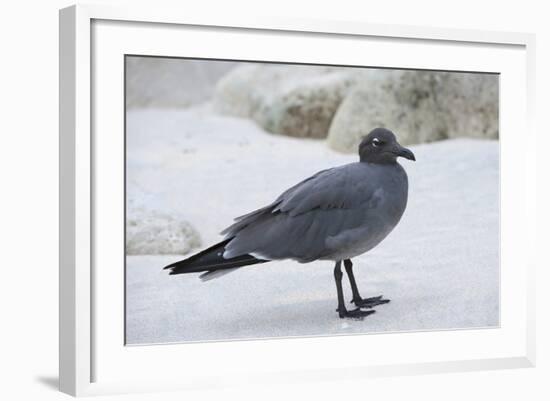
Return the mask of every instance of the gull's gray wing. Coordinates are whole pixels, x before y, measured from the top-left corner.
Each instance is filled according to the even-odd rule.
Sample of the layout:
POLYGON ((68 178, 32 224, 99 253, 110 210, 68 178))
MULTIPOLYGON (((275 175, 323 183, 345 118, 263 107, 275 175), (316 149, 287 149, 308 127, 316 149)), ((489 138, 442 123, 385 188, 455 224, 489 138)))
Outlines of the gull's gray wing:
POLYGON ((271 204, 246 215, 237 218, 234 224, 223 231, 227 239, 232 238, 225 248, 224 257, 229 258, 245 254, 250 254, 267 259, 280 259, 289 258, 304 262, 318 259, 334 251, 334 239, 351 232, 365 225, 366 210, 374 208, 382 200, 377 190, 380 186, 380 174, 375 174, 365 163, 354 163, 319 172, 284 192, 271 204))
POLYGON ((283 192, 274 202, 266 206, 244 215, 234 218, 235 223, 222 231, 221 234, 228 238, 233 237, 242 229, 255 221, 264 214, 275 213, 275 208, 287 197, 296 191, 301 191, 300 188, 310 181, 314 180, 318 177, 334 169, 330 169, 326 170, 323 170, 304 180, 283 192))

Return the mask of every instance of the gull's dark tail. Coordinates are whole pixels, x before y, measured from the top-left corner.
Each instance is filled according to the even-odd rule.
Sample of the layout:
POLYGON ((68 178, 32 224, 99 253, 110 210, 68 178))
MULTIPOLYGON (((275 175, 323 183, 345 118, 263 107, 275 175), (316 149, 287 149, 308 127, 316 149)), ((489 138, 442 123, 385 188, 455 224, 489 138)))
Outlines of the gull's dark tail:
POLYGON ((222 256, 225 250, 225 246, 232 239, 230 238, 200 252, 184 260, 168 265, 163 269, 170 269, 170 275, 190 273, 205 272, 200 279, 208 279, 213 278, 219 275, 214 273, 225 273, 237 268, 249 265, 268 262, 270 260, 262 260, 248 254, 226 259, 222 256))

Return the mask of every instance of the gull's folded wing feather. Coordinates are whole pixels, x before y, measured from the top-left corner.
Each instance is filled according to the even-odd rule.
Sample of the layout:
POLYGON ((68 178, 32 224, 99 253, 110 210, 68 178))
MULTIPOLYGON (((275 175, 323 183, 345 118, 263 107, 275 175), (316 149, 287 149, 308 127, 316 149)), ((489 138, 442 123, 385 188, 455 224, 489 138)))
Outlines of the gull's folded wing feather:
POLYGON ((367 208, 377 206, 375 193, 377 184, 365 166, 359 163, 349 165, 322 171, 292 187, 283 193, 270 205, 236 219, 235 223, 223 232, 230 241, 226 246, 224 256, 229 258, 244 254, 250 254, 268 259, 292 258, 301 261, 315 260, 328 252, 327 239, 356 228, 363 223, 363 217, 367 208))

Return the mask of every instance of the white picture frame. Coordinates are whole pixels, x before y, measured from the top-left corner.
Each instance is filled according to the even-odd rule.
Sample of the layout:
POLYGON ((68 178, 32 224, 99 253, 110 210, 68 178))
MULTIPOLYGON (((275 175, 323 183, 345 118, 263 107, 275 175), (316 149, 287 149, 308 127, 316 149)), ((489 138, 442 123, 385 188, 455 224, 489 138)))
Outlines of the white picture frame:
POLYGON ((534 96, 534 36, 530 34, 369 24, 358 22, 255 18, 236 20, 213 15, 188 14, 185 10, 168 11, 154 8, 114 8, 106 6, 79 5, 60 10, 60 390, 73 395, 87 395, 175 389, 196 389, 254 383, 278 383, 318 380, 393 375, 535 366, 534 314, 535 218, 535 148, 514 149, 515 169, 510 168, 514 137, 533 138, 532 119, 534 96), (376 66, 498 72, 502 75, 501 91, 501 327, 493 330, 464 330, 441 332, 346 336, 308 339, 238 341, 218 343, 125 347, 122 335, 124 310, 119 307, 122 296, 120 256, 116 248, 106 249, 101 245, 104 240, 120 245, 121 235, 104 233, 105 227, 116 233, 117 227, 109 227, 105 216, 117 217, 122 207, 117 189, 107 204, 101 193, 121 185, 118 173, 108 180, 98 179, 108 171, 118 171, 123 156, 120 152, 122 132, 108 140, 95 141, 94 131, 112 128, 119 131, 124 112, 120 82, 124 53, 196 57, 198 51, 186 49, 178 35, 198 35, 202 41, 212 40, 210 54, 222 58, 264 60, 267 56, 253 42, 257 34, 266 42, 285 46, 262 46, 264 52, 271 49, 269 59, 285 61, 330 62, 313 51, 307 55, 300 54, 298 45, 288 44, 286 40, 310 42, 338 40, 340 51, 325 57, 341 57, 341 64, 365 65, 361 55, 352 56, 349 49, 365 45, 379 56, 376 66), (344 358, 338 350, 369 349, 369 358, 344 358), (232 361, 213 370, 202 366, 200 360, 205 358, 232 361), (239 45, 215 47, 221 34, 239 45), (385 52, 379 48, 393 46, 403 51, 385 52), (514 233, 513 227, 522 228, 523 238, 514 233), (177 376, 168 374, 175 366, 180 370, 177 376), (456 54, 464 54, 460 62, 453 61, 456 54), (116 267, 107 271, 101 270, 107 264, 116 267), (291 365, 285 356, 296 355, 291 365), (400 355, 388 355, 387 348, 400 355), (437 51, 441 57, 428 57, 437 51), (109 203, 119 205, 111 211, 109 203))

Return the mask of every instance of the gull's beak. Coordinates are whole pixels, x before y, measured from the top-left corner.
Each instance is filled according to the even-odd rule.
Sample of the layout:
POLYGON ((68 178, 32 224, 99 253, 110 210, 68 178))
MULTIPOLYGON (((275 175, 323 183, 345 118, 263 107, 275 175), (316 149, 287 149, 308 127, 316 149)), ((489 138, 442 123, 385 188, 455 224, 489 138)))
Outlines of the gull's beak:
POLYGON ((397 145, 398 147, 396 153, 398 157, 403 157, 409 160, 416 161, 415 157, 412 151, 406 148, 399 145, 397 145))

